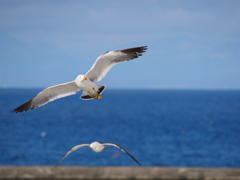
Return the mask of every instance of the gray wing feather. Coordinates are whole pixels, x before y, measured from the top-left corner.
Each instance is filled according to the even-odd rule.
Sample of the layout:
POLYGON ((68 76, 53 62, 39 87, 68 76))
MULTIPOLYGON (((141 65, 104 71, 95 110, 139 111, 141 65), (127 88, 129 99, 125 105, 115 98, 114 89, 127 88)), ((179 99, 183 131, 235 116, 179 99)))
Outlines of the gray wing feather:
POLYGON ((112 143, 101 143, 104 145, 108 145, 116 147, 120 149, 125 153, 128 155, 136 162, 141 166, 142 166, 132 155, 120 146, 116 144, 112 143))
POLYGON ((75 146, 66 153, 59 161, 55 166, 55 167, 59 165, 70 153, 76 150, 81 147, 85 146, 89 146, 91 144, 81 144, 76 146, 75 146))
POLYGON ((57 99, 71 95, 76 94, 77 91, 81 90, 76 84, 73 80, 72 82, 65 83, 54 86, 49 87, 45 89, 39 93, 31 99, 20 106, 13 110, 11 111, 16 113, 26 111, 30 109, 33 109, 40 106, 44 105, 49 102, 53 101, 57 99))
POLYGON ((132 59, 138 58, 140 56, 147 50, 147 46, 143 46, 141 47, 137 47, 120 50, 107 52, 98 57, 94 64, 93 65, 90 69, 85 75, 87 77, 91 80, 91 81, 96 82, 100 81, 107 73, 112 67, 118 63, 128 61, 132 59))

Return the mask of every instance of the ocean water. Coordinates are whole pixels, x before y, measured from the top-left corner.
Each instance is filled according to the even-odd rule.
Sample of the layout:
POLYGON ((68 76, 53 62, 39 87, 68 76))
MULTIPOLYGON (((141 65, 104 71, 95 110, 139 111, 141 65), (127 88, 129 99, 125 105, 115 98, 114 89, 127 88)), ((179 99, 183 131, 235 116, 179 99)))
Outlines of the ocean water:
MULTIPOLYGON (((121 146, 131 154, 144 166, 177 166, 200 167, 240 167, 240 91, 208 91, 186 90, 121 90, 105 89, 102 100, 90 100, 86 101, 79 99, 81 93, 54 101, 36 109, 16 114, 9 112, 35 95, 42 89, 0 89, 0 165, 55 165, 67 151, 77 144, 90 143, 94 141, 115 143, 121 146)), ((86 147, 83 147, 72 153, 62 161, 61 165, 108 166, 139 166, 136 162, 120 150, 114 147, 106 147, 102 152, 96 153, 86 147)))

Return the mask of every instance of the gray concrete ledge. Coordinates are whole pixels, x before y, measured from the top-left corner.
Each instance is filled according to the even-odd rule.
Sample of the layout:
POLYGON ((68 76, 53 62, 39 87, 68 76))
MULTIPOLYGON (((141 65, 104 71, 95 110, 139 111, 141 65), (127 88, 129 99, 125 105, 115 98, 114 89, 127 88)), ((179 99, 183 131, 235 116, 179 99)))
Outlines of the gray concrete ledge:
POLYGON ((76 166, 60 166, 55 168, 51 166, 0 166, 0 180, 32 180, 30 179, 39 180, 103 180, 134 180, 132 179, 141 180, 181 180, 240 180, 240 168, 200 168, 178 167, 110 167, 76 166))

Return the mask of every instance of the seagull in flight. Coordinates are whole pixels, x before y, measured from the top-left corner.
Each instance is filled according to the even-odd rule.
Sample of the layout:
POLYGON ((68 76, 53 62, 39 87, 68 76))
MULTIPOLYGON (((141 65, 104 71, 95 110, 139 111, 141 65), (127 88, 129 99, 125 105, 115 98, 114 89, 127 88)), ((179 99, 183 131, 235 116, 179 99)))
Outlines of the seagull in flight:
POLYGON ((133 156, 124 149, 118 145, 113 143, 100 143, 96 141, 90 144, 82 144, 75 146, 66 153, 55 166, 55 167, 59 165, 63 160, 65 158, 72 152, 76 150, 81 147, 85 146, 89 146, 89 149, 91 149, 96 152, 101 152, 105 147, 107 145, 116 147, 120 149, 125 153, 128 155, 136 162, 141 166, 142 166, 133 156))
POLYGON ((113 66, 119 63, 131 60, 139 57, 147 50, 147 46, 142 46, 140 47, 136 47, 125 49, 107 52, 99 56, 93 65, 88 72, 84 75, 78 75, 74 81, 69 82, 49 87, 43 90, 31 99, 26 102, 18 107, 12 110, 13 113, 19 113, 39 107, 57 99, 72 95, 81 90, 84 90, 80 98, 85 100, 94 99, 100 99, 102 98, 101 94, 104 90, 106 86, 102 85, 98 85, 93 82, 99 82, 107 73, 113 66))

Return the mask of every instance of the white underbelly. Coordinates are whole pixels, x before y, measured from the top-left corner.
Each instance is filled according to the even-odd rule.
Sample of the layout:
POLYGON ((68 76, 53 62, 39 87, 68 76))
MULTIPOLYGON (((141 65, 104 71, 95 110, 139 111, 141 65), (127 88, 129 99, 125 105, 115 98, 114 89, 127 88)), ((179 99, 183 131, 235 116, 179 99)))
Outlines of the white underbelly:
POLYGON ((91 92, 89 93, 95 94, 94 88, 96 91, 97 89, 97 85, 90 81, 85 81, 82 85, 81 89, 86 92, 91 92))

